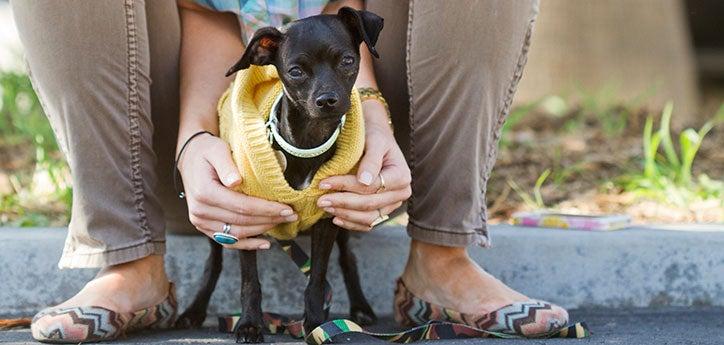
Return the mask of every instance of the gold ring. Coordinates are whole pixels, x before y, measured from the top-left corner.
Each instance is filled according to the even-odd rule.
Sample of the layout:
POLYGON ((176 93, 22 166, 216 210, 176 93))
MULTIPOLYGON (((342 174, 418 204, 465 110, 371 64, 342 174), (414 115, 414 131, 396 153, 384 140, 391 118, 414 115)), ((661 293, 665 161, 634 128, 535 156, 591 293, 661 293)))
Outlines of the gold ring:
POLYGON ((381 192, 386 190, 386 187, 385 182, 383 177, 380 172, 379 176, 378 174, 380 181, 380 185, 376 191, 377 194, 381 192))
POLYGON ((381 209, 376 210, 378 211, 379 216, 374 220, 370 226, 370 227, 374 227, 380 224, 389 219, 389 216, 387 215, 383 215, 381 209))

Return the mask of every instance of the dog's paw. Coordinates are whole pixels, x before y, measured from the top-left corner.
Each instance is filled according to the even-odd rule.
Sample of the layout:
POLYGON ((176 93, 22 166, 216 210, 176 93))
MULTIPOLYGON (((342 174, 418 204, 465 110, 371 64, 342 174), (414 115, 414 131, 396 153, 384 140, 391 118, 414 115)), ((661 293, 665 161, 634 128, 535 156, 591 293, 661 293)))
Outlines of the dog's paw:
POLYGON ((200 328, 205 320, 207 314, 203 313, 190 311, 183 312, 183 314, 179 316, 174 325, 174 328, 181 329, 191 329, 200 328))
POLYGON ((262 327, 257 325, 239 325, 235 333, 236 335, 236 343, 259 343, 264 342, 262 331, 262 327))
POLYGON ((362 307, 352 307, 350 310, 350 319, 356 323, 362 326, 370 325, 376 322, 377 318, 371 307, 367 306, 362 307))

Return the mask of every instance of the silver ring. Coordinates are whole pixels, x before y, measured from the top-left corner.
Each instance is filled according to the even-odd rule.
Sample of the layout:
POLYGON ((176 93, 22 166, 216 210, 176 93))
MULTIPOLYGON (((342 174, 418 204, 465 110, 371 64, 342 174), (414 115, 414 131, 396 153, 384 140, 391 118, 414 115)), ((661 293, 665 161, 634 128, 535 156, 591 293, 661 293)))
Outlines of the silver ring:
POLYGON ((217 243, 224 245, 224 244, 228 245, 232 245, 238 242, 238 238, 230 234, 231 226, 229 223, 224 223, 222 228, 222 232, 215 232, 212 237, 217 243))

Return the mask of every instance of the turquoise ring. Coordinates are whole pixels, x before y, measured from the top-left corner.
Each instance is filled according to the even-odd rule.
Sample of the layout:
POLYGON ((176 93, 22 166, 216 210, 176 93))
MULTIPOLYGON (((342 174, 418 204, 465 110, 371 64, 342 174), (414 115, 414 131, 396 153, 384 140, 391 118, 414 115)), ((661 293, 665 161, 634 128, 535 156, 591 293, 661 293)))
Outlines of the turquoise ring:
POLYGON ((239 239, 229 233, 231 229, 231 225, 225 222, 222 229, 222 232, 215 232, 213 235, 213 239, 218 243, 224 245, 224 244, 228 245, 232 245, 238 242, 239 239))

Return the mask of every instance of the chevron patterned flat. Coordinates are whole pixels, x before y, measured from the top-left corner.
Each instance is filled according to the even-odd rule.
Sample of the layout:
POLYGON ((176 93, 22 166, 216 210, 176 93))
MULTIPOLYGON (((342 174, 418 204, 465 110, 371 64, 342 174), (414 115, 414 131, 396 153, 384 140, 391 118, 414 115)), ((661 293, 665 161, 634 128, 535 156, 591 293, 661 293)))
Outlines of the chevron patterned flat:
POLYGON ((472 314, 465 314, 432 304, 419 298, 411 293, 400 278, 397 282, 394 300, 394 318, 402 326, 409 327, 422 325, 430 321, 444 321, 464 324, 482 330, 516 336, 532 338, 549 336, 566 327, 568 320, 568 314, 566 310, 556 305, 544 301, 534 300, 512 303, 487 314, 476 315, 472 314))
POLYGON ((112 340, 128 333, 144 329, 163 329, 170 328, 175 320, 177 311, 177 306, 174 283, 170 283, 168 297, 160 304, 136 312, 120 313, 101 307, 91 306, 56 308, 48 308, 38 313, 33 319, 31 326, 32 336, 40 342, 53 343, 69 343, 96 342, 112 340))

